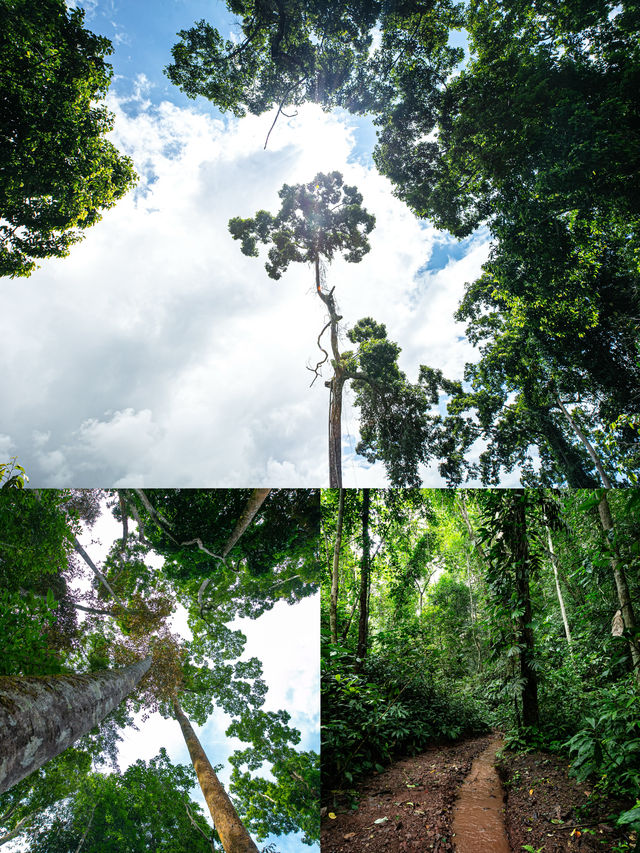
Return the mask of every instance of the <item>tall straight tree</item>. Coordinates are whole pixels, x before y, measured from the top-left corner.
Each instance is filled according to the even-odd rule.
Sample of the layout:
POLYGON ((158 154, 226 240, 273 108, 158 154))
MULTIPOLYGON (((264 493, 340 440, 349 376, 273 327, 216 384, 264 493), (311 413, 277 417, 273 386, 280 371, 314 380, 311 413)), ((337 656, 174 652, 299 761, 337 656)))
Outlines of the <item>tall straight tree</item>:
POLYGON ((329 319, 318 337, 318 345, 324 356, 313 370, 317 379, 321 366, 329 360, 329 354, 320 343, 325 330, 330 329, 333 376, 326 384, 330 392, 329 423, 329 476, 331 488, 340 488, 342 483, 341 444, 342 440, 341 427, 342 397, 345 381, 354 377, 339 350, 338 325, 341 318, 336 307, 333 288, 327 290, 324 284, 324 262, 331 262, 337 252, 343 252, 346 262, 359 263, 370 248, 367 237, 375 225, 375 217, 362 208, 362 197, 356 187, 344 185, 342 176, 338 171, 327 174, 318 173, 312 182, 292 186, 285 184, 279 192, 283 205, 275 216, 264 210, 258 211, 254 218, 243 219, 236 217, 230 220, 229 229, 234 239, 241 240, 243 254, 258 257, 258 242, 271 245, 266 269, 269 277, 278 280, 292 261, 310 263, 314 268, 316 293, 328 311, 329 319))
POLYGON ((530 549, 527 524, 527 510, 536 498, 522 489, 481 491, 478 495, 483 510, 484 522, 483 535, 488 566, 486 578, 495 606, 495 615, 508 625, 520 670, 517 682, 517 691, 520 697, 522 714, 522 726, 532 728, 538 726, 539 718, 537 673, 535 668, 530 587, 530 578, 537 562, 530 549))
POLYGON ((369 613, 368 609, 369 601, 370 571, 370 539, 369 526, 370 504, 370 489, 364 488, 362 494, 362 546, 361 569, 359 601, 359 614, 358 637, 356 656, 361 660, 365 657, 367 652, 369 613))
POLYGON ((336 537, 334 547, 332 566, 331 596, 330 601, 330 630, 332 643, 337 643, 337 606, 339 587, 340 550, 341 550, 344 513, 345 490, 340 488, 339 493, 338 515, 336 525, 336 537))
POLYGON ((95 726, 131 692, 151 665, 151 656, 118 670, 97 672, 86 675, 58 675, 34 677, 1 677, 0 682, 0 792, 5 791, 72 744, 95 726))
POLYGON ((603 490, 598 501, 598 512, 601 525, 607 539, 610 551, 610 564, 614 578, 623 630, 626 634, 636 682, 640 688, 640 649, 635 614, 627 580, 616 537, 616 533, 606 490, 603 490))
POLYGON ((202 791, 224 849, 226 853, 258 853, 258 849, 240 819, 228 795, 219 781, 207 756, 188 719, 184 713, 176 697, 173 697, 173 708, 175 716, 180 725, 202 791))

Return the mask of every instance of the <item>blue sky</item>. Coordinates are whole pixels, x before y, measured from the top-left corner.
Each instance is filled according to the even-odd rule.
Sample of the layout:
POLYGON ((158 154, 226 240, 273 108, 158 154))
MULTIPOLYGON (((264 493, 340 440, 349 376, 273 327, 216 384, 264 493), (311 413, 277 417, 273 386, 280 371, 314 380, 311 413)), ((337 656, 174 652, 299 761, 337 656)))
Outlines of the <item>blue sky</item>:
MULTIPOLYGON (((311 388, 307 366, 317 361, 316 341, 326 314, 314 290, 311 270, 294 264, 278 283, 267 278, 262 259, 245 258, 227 231, 228 218, 276 208, 281 184, 310 181, 317 172, 338 170, 363 193, 364 206, 377 216, 369 253, 359 265, 336 259, 327 273, 347 329, 363 317, 373 316, 401 346, 400 366, 413 381, 421 364, 441 369, 451 379, 461 379, 465 363, 478 357, 453 317, 467 282, 477 277, 489 250, 486 235, 478 234, 461 245, 414 216, 393 196, 391 184, 376 171, 370 154, 376 138, 369 120, 304 104, 294 119, 280 119, 265 152, 262 146, 274 116, 224 117, 204 99, 188 100, 162 74, 179 31, 206 17, 228 37, 236 27, 221 2, 193 0, 85 0, 87 27, 112 39, 114 79, 107 101, 116 118, 112 141, 133 158, 141 183, 102 218, 65 259, 45 260, 29 279, 3 280, 0 319, 0 357, 9 368, 1 377, 0 459, 17 455, 35 486, 328 486, 327 439, 328 391, 320 381, 311 388)), ((385 468, 357 457, 358 415, 347 393, 343 411, 343 484, 349 487, 386 486, 385 468)), ((444 485, 433 466, 422 471, 425 486, 444 485)))

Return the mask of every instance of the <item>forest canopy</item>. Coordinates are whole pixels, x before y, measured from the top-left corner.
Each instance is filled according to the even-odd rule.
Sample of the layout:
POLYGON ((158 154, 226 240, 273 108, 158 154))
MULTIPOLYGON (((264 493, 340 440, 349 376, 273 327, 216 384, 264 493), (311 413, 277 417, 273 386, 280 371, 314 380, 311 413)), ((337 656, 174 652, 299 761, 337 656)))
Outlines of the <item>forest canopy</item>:
POLYGON ((121 851, 257 851, 256 841, 294 833, 299 841, 312 846, 318 835, 319 757, 316 751, 300 748, 301 732, 288 723, 303 709, 264 709, 268 691, 259 658, 244 655, 247 639, 234 620, 238 616, 257 621, 279 602, 279 619, 286 624, 288 609, 318 591, 319 494, 312 490, 134 490, 25 490, 0 492, 0 631, 4 640, 0 669, 0 727, 5 737, 0 775, 0 843, 18 837, 35 852, 72 853, 79 847, 102 852, 106 843, 121 851), (161 718, 178 723, 193 766, 177 764, 164 748, 147 762, 119 749, 139 726, 138 749, 161 718), (214 715, 240 746, 229 757, 230 782, 223 786, 216 775, 222 770, 202 728, 214 715), (198 782, 214 824, 213 830, 193 795, 198 782), (102 537, 107 536, 104 559, 95 557, 102 537), (43 720, 36 711, 38 701, 50 710, 43 720), (34 731, 38 742, 20 752, 23 741, 28 745, 34 731), (124 772, 118 766, 119 757, 130 764, 124 772))

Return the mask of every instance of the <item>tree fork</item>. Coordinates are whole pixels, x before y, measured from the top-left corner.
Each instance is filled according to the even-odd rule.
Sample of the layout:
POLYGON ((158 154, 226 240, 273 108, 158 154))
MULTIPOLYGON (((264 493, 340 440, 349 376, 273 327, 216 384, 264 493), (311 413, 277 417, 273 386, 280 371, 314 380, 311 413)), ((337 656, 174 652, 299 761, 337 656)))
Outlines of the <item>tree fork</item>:
POLYGON ((67 748, 102 721, 134 688, 151 665, 151 655, 142 660, 118 670, 109 670, 83 675, 64 675, 9 677, 0 677, 0 793, 10 788, 67 748))
POLYGON ((258 853, 258 849, 240 819, 229 797, 218 779, 194 730, 175 697, 172 702, 175 715, 180 725, 197 777, 216 829, 226 853, 258 853))

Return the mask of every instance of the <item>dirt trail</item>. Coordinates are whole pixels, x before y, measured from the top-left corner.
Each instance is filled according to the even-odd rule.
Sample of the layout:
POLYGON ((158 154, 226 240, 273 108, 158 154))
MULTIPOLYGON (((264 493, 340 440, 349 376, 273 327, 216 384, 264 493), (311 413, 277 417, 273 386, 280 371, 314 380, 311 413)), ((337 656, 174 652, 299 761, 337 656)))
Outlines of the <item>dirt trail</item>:
POLYGON ((435 746, 417 756, 398 760, 380 774, 375 774, 362 784, 357 794, 359 801, 352 807, 348 791, 322 792, 327 805, 323 810, 321 845, 322 853, 424 853, 449 853, 454 850, 451 834, 451 818, 458 789, 471 768, 473 760, 489 746, 491 739, 487 736, 445 746, 435 746))
POLYGON ((503 792, 493 770, 495 754, 501 745, 498 736, 486 736, 446 746, 435 746, 417 756, 398 760, 381 773, 372 775, 355 791, 323 791, 321 850, 326 853, 508 853, 512 850, 522 852, 524 846, 547 853, 609 853, 614 850, 640 850, 635 833, 615 826, 615 816, 633 804, 599 799, 590 783, 578 783, 568 776, 568 761, 546 753, 504 754, 498 765, 506 794, 506 820, 503 815, 503 792), (490 831, 490 814, 497 836, 488 838, 482 833, 490 831), (504 836, 505 821, 510 845, 504 836))
POLYGON ((503 744, 502 740, 496 736, 482 753, 474 760, 471 770, 461 787, 454 811, 453 822, 453 834, 456 853, 510 853, 511 849, 507 839, 504 818, 504 793, 494 764, 496 754, 503 744))

